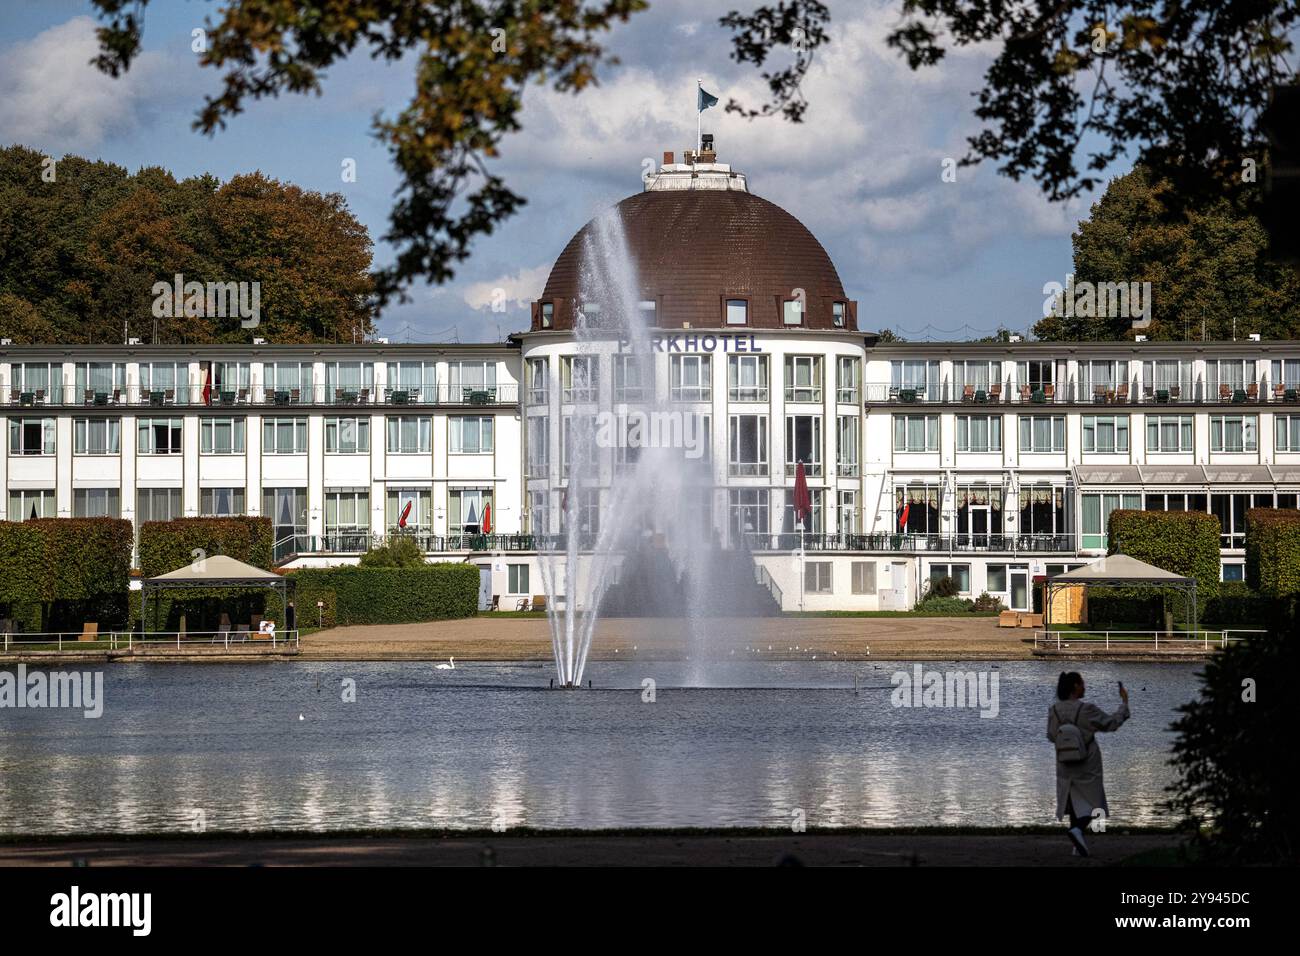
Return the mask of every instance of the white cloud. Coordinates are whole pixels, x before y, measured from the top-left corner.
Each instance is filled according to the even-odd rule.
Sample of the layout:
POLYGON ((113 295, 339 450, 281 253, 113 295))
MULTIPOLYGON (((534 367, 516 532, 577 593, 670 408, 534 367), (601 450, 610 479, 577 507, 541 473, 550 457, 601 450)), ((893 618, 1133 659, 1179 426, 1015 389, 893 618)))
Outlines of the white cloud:
POLYGON ((143 52, 127 72, 115 80, 98 71, 89 61, 99 52, 94 20, 82 15, 48 29, 29 40, 12 44, 0 57, 0 142, 18 143, 49 151, 88 152, 111 135, 130 132, 139 124, 140 108, 155 91, 173 89, 163 54, 143 52))
POLYGON ((545 263, 532 268, 520 270, 514 274, 467 285, 462 292, 463 301, 475 310, 499 308, 506 309, 511 303, 517 308, 523 308, 540 297, 551 268, 551 263, 545 263))

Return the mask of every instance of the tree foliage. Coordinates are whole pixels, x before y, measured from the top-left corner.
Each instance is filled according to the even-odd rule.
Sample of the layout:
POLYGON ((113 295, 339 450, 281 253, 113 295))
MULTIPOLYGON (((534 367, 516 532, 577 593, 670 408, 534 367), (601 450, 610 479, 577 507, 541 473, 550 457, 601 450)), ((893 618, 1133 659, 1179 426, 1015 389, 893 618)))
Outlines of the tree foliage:
POLYGON ((167 171, 153 166, 131 174, 119 166, 69 155, 55 163, 52 183, 43 178, 46 156, 32 149, 15 146, 0 150, 0 334, 17 342, 122 343, 124 318, 131 334, 149 342, 246 342, 253 333, 276 342, 351 341, 372 331, 371 241, 340 195, 315 193, 253 173, 222 182, 208 174, 178 181, 167 171), (179 272, 186 282, 259 282, 261 322, 254 331, 241 326, 239 317, 159 317, 154 339, 154 283, 172 281, 179 272))
MULTIPOLYGON (((1224 198, 1208 200, 1176 217, 1168 214, 1165 198, 1174 188, 1168 181, 1155 181, 1148 169, 1141 167, 1112 180, 1073 236, 1075 283, 1151 283, 1151 324, 1139 331, 1151 340, 1225 340, 1256 332, 1269 339, 1294 338, 1300 330, 1300 275, 1267 259, 1268 238, 1259 221, 1224 198)), ((1048 315, 1033 327, 1039 339, 1058 341, 1115 340, 1133 336, 1132 319, 1070 316, 1048 315)))
POLYGON ((388 536, 384 543, 365 552, 361 557, 359 562, 362 567, 385 568, 417 567, 426 563, 424 552, 421 547, 412 537, 400 534, 388 536))
POLYGON ((1287 601, 1300 596, 1300 512, 1288 509, 1260 509, 1249 509, 1246 513, 1246 579, 1251 588, 1267 598, 1277 601, 1287 601))
MULTIPOLYGON (((616 62, 602 47, 602 34, 648 6, 646 0, 378 0, 365 3, 321 3, 308 0, 229 0, 205 23, 208 45, 200 63, 222 73, 222 92, 207 98, 193 125, 210 135, 250 102, 287 93, 319 93, 327 69, 361 50, 389 62, 413 55, 415 88, 409 102, 394 115, 375 117, 372 133, 386 146, 402 180, 384 239, 398 248, 395 263, 375 274, 379 303, 404 296, 406 287, 418 276, 439 284, 451 278, 476 237, 487 234, 526 202, 488 167, 504 137, 519 130, 524 92, 530 83, 548 85, 561 92, 577 93, 598 82, 598 69, 616 62)), ((720 21, 734 31, 732 58, 762 66, 771 52, 785 46, 794 53, 792 65, 764 73, 771 100, 754 110, 734 101, 727 108, 749 116, 778 114, 799 122, 804 106, 798 86, 825 34, 826 10, 817 0, 782 0, 746 15, 730 13, 720 21)), ((97 67, 113 77, 125 71, 140 52, 147 0, 91 0, 101 19, 97 67)))
POLYGON ((999 163, 999 171, 1014 179, 1031 176, 1053 200, 1074 197, 1100 184, 1101 174, 1117 160, 1137 160, 1176 185, 1169 199, 1244 194, 1257 196, 1257 186, 1241 174, 1246 159, 1263 167, 1264 147, 1261 118, 1275 88, 1294 82, 1292 38, 1300 13, 1298 0, 1215 0, 1158 4, 1104 0, 1032 0, 1016 3, 952 0, 903 0, 903 22, 887 38, 914 69, 939 63, 950 48, 991 44, 996 54, 985 75, 974 114, 987 125, 969 140, 964 165, 989 160, 999 163))

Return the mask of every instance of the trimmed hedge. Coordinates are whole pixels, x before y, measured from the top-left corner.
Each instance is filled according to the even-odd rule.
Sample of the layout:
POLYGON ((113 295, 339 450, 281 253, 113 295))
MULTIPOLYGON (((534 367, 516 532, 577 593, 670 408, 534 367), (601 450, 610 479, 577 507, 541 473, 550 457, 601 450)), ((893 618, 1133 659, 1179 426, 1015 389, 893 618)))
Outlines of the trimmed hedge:
POLYGON ((0 523, 0 604, 28 630, 79 629, 86 620, 97 620, 108 626, 119 626, 126 620, 126 601, 131 563, 133 533, 131 521, 109 518, 54 518, 0 523))
POLYGON ((184 518, 160 522, 144 522, 140 529, 139 558, 141 574, 145 577, 152 577, 170 572, 189 564, 194 560, 193 551, 199 548, 209 556, 225 555, 263 569, 270 570, 273 562, 273 524, 269 517, 240 516, 223 518, 184 518))
POLYGON ((1220 525, 1216 517, 1207 513, 1121 510, 1111 512, 1108 525, 1109 553, 1122 553, 1168 571, 1196 579, 1199 600, 1204 601, 1218 593, 1220 582, 1220 525))
POLYGON ((290 574, 297 583, 296 603, 299 625, 315 626, 317 618, 316 601, 325 601, 324 626, 403 623, 475 616, 478 608, 479 569, 473 564, 442 562, 407 568, 374 568, 352 566, 298 569, 290 574))
POLYGON ((1291 598, 1300 593, 1300 513, 1292 509, 1248 509, 1246 513, 1246 580, 1251 589, 1266 598, 1277 600, 1291 598))
POLYGON ((1267 627, 1275 620, 1276 602, 1259 594, 1243 582, 1225 582, 1220 585, 1219 594, 1208 601, 1202 613, 1202 621, 1206 626, 1223 628, 1236 627, 1267 627))

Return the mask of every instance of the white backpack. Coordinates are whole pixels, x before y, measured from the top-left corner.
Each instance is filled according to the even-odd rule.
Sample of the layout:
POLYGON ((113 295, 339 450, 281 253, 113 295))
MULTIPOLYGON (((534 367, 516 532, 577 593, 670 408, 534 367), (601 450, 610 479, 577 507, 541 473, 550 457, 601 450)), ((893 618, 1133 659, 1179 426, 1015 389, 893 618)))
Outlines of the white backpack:
POLYGON ((1057 711, 1058 721, 1058 728, 1055 743, 1056 754, 1058 762, 1065 764, 1073 764, 1081 762, 1087 758, 1088 746, 1084 738, 1083 732, 1076 722, 1084 704, 1080 701, 1073 718, 1068 722, 1063 721, 1059 710, 1057 711))

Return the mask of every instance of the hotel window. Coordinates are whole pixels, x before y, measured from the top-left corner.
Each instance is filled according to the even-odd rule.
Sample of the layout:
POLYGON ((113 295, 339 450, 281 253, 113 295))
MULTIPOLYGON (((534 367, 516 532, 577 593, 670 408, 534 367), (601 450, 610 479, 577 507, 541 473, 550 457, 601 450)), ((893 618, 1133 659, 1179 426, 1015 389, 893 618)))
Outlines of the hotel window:
POLYGON ((83 456, 114 455, 120 454, 120 440, 121 422, 117 419, 96 418, 74 420, 74 454, 83 456))
POLYGON ((325 532, 328 539, 327 548, 334 551, 366 551, 370 542, 369 492, 364 489, 340 489, 325 491, 325 532))
POLYGON ((877 593, 876 574, 876 563, 872 561, 855 561, 851 563, 852 579, 852 593, 858 595, 873 595, 877 593))
POLYGON ((857 358, 846 356, 840 356, 837 361, 837 402, 844 404, 857 404, 859 391, 859 374, 860 364, 857 358))
POLYGON ((428 416, 388 416, 386 420, 387 441, 386 449, 389 454, 427 454, 431 452, 431 440, 432 418, 428 416))
POLYGON ((766 536, 769 532, 770 511, 768 489, 733 489, 728 491, 729 529, 733 546, 753 547, 757 542, 757 536, 766 536))
POLYGON ((1275 416, 1275 450, 1285 452, 1300 452, 1300 416, 1275 416))
POLYGON ((1019 493, 1019 531, 1020 535, 1043 536, 1056 536, 1068 533, 1066 495, 1065 487, 1045 485, 1021 485, 1019 493))
POLYGON ((492 453, 494 449, 494 418, 490 416, 452 416, 448 419, 450 432, 449 453, 454 454, 479 454, 492 453))
POLYGON ((1050 360, 1036 360, 1034 361, 1021 361, 1017 363, 1017 384, 1023 389, 1027 388, 1031 394, 1037 392, 1045 392, 1047 386, 1055 385, 1055 371, 1054 362, 1050 360))
POLYGON ((1080 399, 1084 401, 1101 401, 1113 399, 1120 385, 1126 381, 1127 363, 1111 360, 1079 361, 1080 399))
POLYGON ((1274 387, 1280 386, 1285 390, 1300 390, 1300 360, 1296 359, 1277 360, 1271 360, 1271 380, 1274 387))
POLYGON ((730 415, 729 420, 729 474, 733 476, 763 476, 768 474, 768 418, 764 415, 730 415))
POLYGON ((988 545, 987 535, 1001 535, 1003 531, 1003 490, 1001 486, 989 485, 971 485, 956 487, 954 502, 956 507, 957 533, 968 541, 972 539, 980 545, 988 545))
POLYGON ((726 324, 730 326, 743 326, 748 324, 748 301, 741 299, 728 299, 725 304, 726 312, 726 324))
POLYGON ((243 454, 245 450, 245 439, 246 423, 244 418, 205 418, 200 419, 200 451, 204 454, 243 454))
POLYGON ((891 398, 897 398, 902 391, 910 392, 927 401, 935 401, 939 399, 941 385, 940 374, 940 365, 939 361, 915 360, 896 360, 891 363, 891 398))
POLYGON ((966 594, 971 592, 970 564, 931 564, 929 570, 929 583, 931 588, 939 581, 945 578, 951 579, 956 585, 959 593, 966 594))
POLYGON ((586 538, 599 534, 600 526, 600 494, 598 489, 578 489, 571 487, 562 494, 560 516, 560 530, 562 534, 570 530, 570 515, 568 509, 572 506, 579 536, 586 538))
POLYGON ((137 492, 137 502, 136 523, 142 523, 148 521, 169 521, 182 517, 181 508, 182 493, 180 488, 139 488, 137 492))
POLYGON ((550 521, 549 508, 549 494, 545 491, 533 491, 528 493, 528 513, 526 517, 526 525, 529 533, 540 535, 549 534, 550 521))
POLYGON ((527 419, 527 478, 546 478, 549 471, 549 418, 545 416, 532 416, 527 419))
POLYGON ((487 391, 494 396, 497 385, 497 364, 495 360, 462 360, 449 363, 448 370, 452 400, 460 400, 472 392, 487 391))
POLYGON ((307 490, 303 487, 262 488, 262 515, 271 518, 273 525, 273 535, 276 542, 299 535, 305 534, 307 529, 307 490))
POLYGON ((310 402, 314 400, 313 387, 313 367, 311 362, 274 362, 264 364, 263 373, 265 398, 271 401, 310 402))
POLYGON ((542 328, 548 328, 552 327, 554 315, 554 304, 551 302, 542 302, 540 311, 542 328))
POLYGON ((785 381, 785 402, 820 402, 822 398, 822 360, 820 356, 786 356, 784 363, 785 381))
POLYGON ((16 363, 11 368, 11 390, 18 392, 19 403, 40 404, 59 404, 66 400, 63 394, 63 369, 61 363, 16 363))
POLYGON ((786 420, 785 449, 786 453, 786 476, 795 476, 797 462, 803 462, 806 476, 810 478, 822 476, 822 418, 816 415, 787 415, 786 420))
POLYGON ((262 434, 263 454, 273 455, 306 454, 308 450, 308 430, 306 418, 272 417, 263 419, 262 434))
POLYGON ((53 518, 57 515, 55 493, 54 489, 38 489, 34 490, 11 490, 8 499, 8 521, 22 521, 43 518, 53 518))
POLYGON ((1238 391, 1244 391, 1247 384, 1255 381, 1255 361, 1246 359, 1211 359, 1206 361, 1206 380, 1208 392, 1207 399, 1212 400, 1231 397, 1238 391))
POLYGON ((968 385, 975 391, 988 393, 992 385, 1001 383, 1000 363, 991 361, 958 361, 953 362, 954 381, 959 392, 963 394, 968 385))
POLYGON ((837 416, 837 476, 842 477, 857 477, 859 473, 859 418, 855 416, 837 416))
POLYGON ((120 516, 120 491, 116 488, 84 488, 73 490, 73 517, 82 518, 107 517, 116 518, 120 516))
POLYGON ((1156 360, 1143 362, 1142 370, 1143 390, 1145 397, 1157 400, 1176 400, 1192 398, 1192 381, 1191 362, 1187 360, 1156 360))
POLYGON ((1274 504, 1273 494, 1269 493, 1210 494, 1210 512, 1219 519, 1221 529, 1220 548, 1245 548, 1246 514, 1250 508, 1272 508, 1274 504))
MULTIPOLYGON (((238 399, 241 391, 246 394, 250 384, 250 365, 246 362, 215 361, 210 363, 212 397, 215 402, 219 394, 226 393, 238 399)), ((201 391, 205 373, 201 371, 196 391, 201 391)))
POLYGON ((1127 453, 1129 449, 1129 416, 1124 415, 1116 416, 1082 416, 1082 443, 1084 453, 1127 453))
POLYGON ((27 456, 54 455, 56 451, 56 423, 54 418, 36 419, 11 419, 9 421, 9 451, 11 455, 27 456))
POLYGON ((648 400, 646 384, 653 381, 653 368, 647 356, 631 354, 613 356, 614 386, 614 403, 639 403, 648 400))
POLYGON ((1193 449, 1193 416, 1171 416, 1147 415, 1146 420, 1147 441, 1146 446, 1148 452, 1173 453, 1191 453, 1193 449))
POLYGON ((385 526, 389 534, 402 532, 429 533, 432 529, 431 506, 431 491, 427 489, 391 489, 387 492, 385 510, 385 526))
POLYGON ((549 363, 547 359, 529 359, 527 367, 527 379, 530 404, 539 405, 548 403, 548 369, 549 363))
POLYGON ((352 361, 348 362, 330 362, 325 364, 325 402, 350 402, 362 400, 363 393, 369 394, 373 387, 373 366, 371 362, 352 361))
POLYGON ((331 454, 363 454, 370 452, 370 419, 366 417, 327 417, 324 422, 325 452, 331 454))
POLYGON ((782 307, 783 324, 786 326, 798 326, 802 324, 803 318, 802 300, 796 299, 783 300, 782 307))
POLYGON ((448 533, 453 534, 478 534, 481 528, 484 506, 492 503, 492 489, 451 489, 448 494, 448 533))
POLYGON ((137 420, 137 454, 142 455, 182 455, 182 436, 183 420, 179 418, 143 418, 137 420))
POLYGON ((75 389, 76 401, 89 401, 119 396, 125 385, 125 364, 105 362, 103 363, 78 363, 75 367, 75 389))
POLYGON ((236 487, 200 488, 200 514, 205 517, 224 517, 244 515, 246 511, 245 496, 245 489, 236 487))
POLYGON ((1221 567, 1221 580, 1224 582, 1244 582, 1245 578, 1245 566, 1241 563, 1224 563, 1221 567))
POLYGON ((733 402, 766 402, 768 398, 768 367, 766 355, 729 355, 728 360, 728 372, 729 400, 733 402))
POLYGON ((162 401, 162 402, 187 403, 195 400, 190 388, 188 363, 179 362, 140 363, 139 369, 141 402, 162 401))
POLYGON ((697 402, 711 402, 711 355, 672 355, 670 359, 670 393, 673 401, 697 402))
POLYGON ((934 452, 939 451, 939 417, 935 415, 912 415, 894 414, 893 418, 894 448, 895 453, 934 452))
POLYGON ((1001 564, 999 565, 988 565, 986 569, 986 591, 992 594, 1007 593, 1007 565, 1001 564))
MULTIPOLYGON (((820 534, 824 532, 823 513, 824 489, 810 488, 809 493, 812 508, 810 517, 805 520, 804 532, 810 534, 820 534)), ((782 517, 782 533, 787 535, 798 534, 798 525, 795 519, 794 506, 794 493, 793 488, 787 488, 784 495, 785 501, 782 517)))
POLYGON ((1203 493, 1149 493, 1144 495, 1144 510, 1151 511, 1189 511, 1205 513, 1207 509, 1207 495, 1203 493))
POLYGON ((1002 417, 997 415, 974 416, 970 415, 957 415, 956 420, 956 450, 960 452, 979 453, 1000 452, 1002 448, 1002 417))
POLYGON ((842 490, 838 491, 839 505, 837 528, 841 535, 857 534, 860 530, 859 526, 857 500, 857 492, 853 490, 842 490))
POLYGON ((387 400, 391 403, 433 403, 436 399, 436 366, 434 362, 411 361, 387 362, 386 375, 387 400))
POLYGON ((597 356, 571 356, 562 356, 561 362, 562 382, 562 402, 567 403, 596 402, 598 383, 597 378, 597 356))
POLYGON ((1230 453, 1256 452, 1258 448, 1256 415, 1236 415, 1232 416, 1210 416, 1210 451, 1230 453))
POLYGON ((1059 453, 1065 451, 1065 416, 1036 416, 1020 415, 1019 420, 1019 450, 1023 453, 1059 453))
POLYGON ((936 535, 940 533, 940 513, 939 509, 942 493, 941 488, 933 485, 914 484, 895 489, 895 517, 894 528, 898 533, 936 535))
POLYGON ((837 301, 832 303, 832 322, 835 327, 844 327, 846 323, 846 302, 837 301))
POLYGON ((1082 547, 1090 549, 1102 549, 1107 547, 1108 525, 1110 514, 1117 509, 1136 510, 1141 509, 1141 495, 1134 493, 1086 493, 1081 496, 1082 504, 1082 547))
POLYGON ((809 594, 831 594, 833 587, 833 563, 829 561, 806 561, 804 565, 804 593, 809 594))
POLYGON ((508 582, 507 593, 513 595, 531 595, 530 587, 529 564, 507 564, 508 582))

